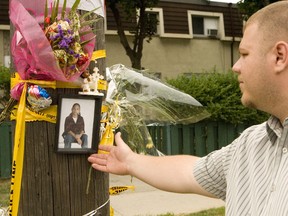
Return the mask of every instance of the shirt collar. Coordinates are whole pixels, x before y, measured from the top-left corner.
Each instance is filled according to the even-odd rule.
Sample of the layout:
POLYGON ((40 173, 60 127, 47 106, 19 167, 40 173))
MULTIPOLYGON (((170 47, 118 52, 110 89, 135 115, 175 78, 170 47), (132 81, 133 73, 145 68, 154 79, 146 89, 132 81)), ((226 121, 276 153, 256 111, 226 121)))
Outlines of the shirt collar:
POLYGON ((270 117, 267 122, 266 127, 266 129, 267 131, 270 139, 273 134, 276 134, 278 138, 281 136, 283 129, 284 128, 288 128, 288 118, 285 119, 282 125, 282 123, 281 123, 279 119, 274 116, 270 116, 270 117))
MULTIPOLYGON (((283 130, 283 126, 280 121, 279 119, 274 116, 270 116, 270 117, 267 122, 266 127, 269 137, 270 139, 273 134, 273 133, 277 135, 277 137, 280 137, 283 130)), ((284 124, 287 128, 288 126, 288 119, 285 119, 284 124)))

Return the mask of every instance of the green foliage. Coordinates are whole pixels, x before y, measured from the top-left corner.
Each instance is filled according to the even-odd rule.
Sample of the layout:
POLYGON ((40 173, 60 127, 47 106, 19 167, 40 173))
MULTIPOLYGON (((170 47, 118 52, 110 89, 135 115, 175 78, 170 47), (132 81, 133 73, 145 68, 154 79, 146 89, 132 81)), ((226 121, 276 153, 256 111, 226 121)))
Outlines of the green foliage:
POLYGON ((0 208, 3 207, 8 207, 9 205, 10 188, 10 181, 11 183, 10 179, 0 179, 0 208))
POLYGON ((241 93, 237 79, 236 75, 231 72, 225 73, 218 73, 214 72, 201 75, 193 75, 189 78, 183 75, 179 76, 175 79, 171 79, 167 80, 169 84, 186 93, 192 96, 202 104, 212 116, 208 120, 219 121, 223 121, 228 122, 234 124, 255 124, 260 123, 267 120, 268 114, 259 111, 254 109, 250 109, 243 106, 241 102, 241 93))
POLYGON ((244 20, 246 20, 253 14, 260 9, 274 2, 279 1, 277 0, 242 0, 237 3, 240 12, 244 14, 244 20))
POLYGON ((0 89, 4 89, 7 94, 10 92, 10 77, 11 77, 10 73, 10 69, 4 66, 0 66, 0 89))

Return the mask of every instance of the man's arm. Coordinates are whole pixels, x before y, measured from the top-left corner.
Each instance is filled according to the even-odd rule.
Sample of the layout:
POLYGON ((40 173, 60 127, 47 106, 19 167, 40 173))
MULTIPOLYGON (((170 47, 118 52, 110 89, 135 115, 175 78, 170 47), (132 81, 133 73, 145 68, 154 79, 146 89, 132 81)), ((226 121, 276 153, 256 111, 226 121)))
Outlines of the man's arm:
POLYGON ((99 149, 109 152, 109 154, 93 154, 87 160, 92 163, 92 167, 98 170, 120 175, 131 175, 159 189, 172 192, 185 193, 195 193, 211 197, 215 197, 214 196, 202 188, 195 179, 193 173, 194 164, 199 159, 198 157, 185 155, 156 157, 156 156, 141 155, 134 152, 127 146, 121 138, 118 132, 115 137, 116 146, 99 146, 99 149))

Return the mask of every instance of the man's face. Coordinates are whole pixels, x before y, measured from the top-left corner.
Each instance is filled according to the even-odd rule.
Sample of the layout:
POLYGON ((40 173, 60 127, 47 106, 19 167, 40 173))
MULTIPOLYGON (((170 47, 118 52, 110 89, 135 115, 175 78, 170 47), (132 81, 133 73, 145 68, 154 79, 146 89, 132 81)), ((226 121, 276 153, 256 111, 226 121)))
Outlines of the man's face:
POLYGON ((257 24, 251 24, 245 29, 244 33, 243 38, 239 46, 239 50, 240 56, 239 60, 235 63, 233 67, 233 71, 238 74, 238 78, 239 84, 242 94, 241 101, 244 106, 265 110, 266 103, 269 96, 269 88, 271 85, 270 79, 271 79, 269 71, 270 71, 269 60, 269 51, 264 54, 263 42, 261 34, 258 29, 257 24))

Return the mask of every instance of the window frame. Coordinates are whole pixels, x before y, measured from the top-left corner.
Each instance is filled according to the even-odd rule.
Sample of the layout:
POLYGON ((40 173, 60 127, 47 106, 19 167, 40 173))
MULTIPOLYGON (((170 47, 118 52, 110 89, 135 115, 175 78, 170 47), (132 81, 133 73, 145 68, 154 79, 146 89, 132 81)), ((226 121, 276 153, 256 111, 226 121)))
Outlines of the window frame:
POLYGON ((192 16, 196 16, 203 17, 204 19, 208 17, 217 18, 218 18, 218 34, 217 38, 223 40, 224 40, 225 36, 224 22, 223 13, 211 12, 201 11, 189 10, 187 11, 188 19, 189 35, 193 38, 197 37, 197 38, 201 37, 206 38, 210 38, 209 36, 204 34, 203 36, 201 35, 194 35, 193 33, 192 16))
POLYGON ((163 9, 161 8, 148 8, 147 7, 146 12, 150 13, 149 12, 158 14, 158 18, 157 31, 155 36, 159 36, 161 37, 163 35, 164 31, 164 24, 163 13, 163 9))

